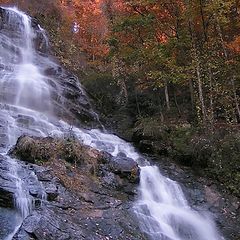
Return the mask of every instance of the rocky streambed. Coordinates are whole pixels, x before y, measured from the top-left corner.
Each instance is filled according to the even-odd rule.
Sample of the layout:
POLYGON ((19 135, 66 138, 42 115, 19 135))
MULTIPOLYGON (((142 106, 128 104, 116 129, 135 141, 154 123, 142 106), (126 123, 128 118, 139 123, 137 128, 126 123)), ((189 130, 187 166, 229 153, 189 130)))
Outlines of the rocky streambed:
MULTIPOLYGON (((21 136, 15 145, 8 154, 17 159, 23 170, 21 174, 26 184, 33 203, 33 208, 30 215, 26 217, 13 239, 23 240, 32 239, 45 240, 68 239, 149 239, 139 230, 139 224, 133 209, 134 203, 137 197, 137 188, 139 181, 139 167, 134 161, 124 156, 113 157, 107 153, 89 147, 74 139, 65 139, 21 136)), ((188 168, 179 166, 169 159, 157 159, 152 156, 150 161, 154 161, 160 168, 163 174, 179 182, 191 206, 198 211, 210 211, 215 219, 220 230, 227 239, 235 240, 239 239, 240 229, 240 221, 239 217, 240 209, 239 199, 224 192, 224 188, 213 181, 208 180, 202 177, 198 177, 188 168)), ((7 185, 1 180, 0 189, 0 206, 13 212, 14 204, 14 186, 7 185)), ((0 177, 4 180, 4 164, 6 156, 1 156, 1 166, 0 177)))

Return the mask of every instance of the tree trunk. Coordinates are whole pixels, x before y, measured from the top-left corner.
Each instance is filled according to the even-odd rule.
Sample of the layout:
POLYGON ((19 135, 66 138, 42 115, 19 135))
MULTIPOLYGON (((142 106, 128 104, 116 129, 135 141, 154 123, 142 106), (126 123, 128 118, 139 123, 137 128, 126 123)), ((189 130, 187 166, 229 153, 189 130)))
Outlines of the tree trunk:
POLYGON ((138 115, 141 116, 141 113, 138 100, 137 92, 135 89, 135 97, 137 109, 138 115))
POLYGON ((120 90, 118 98, 119 104, 126 106, 128 102, 128 91, 127 86, 125 80, 127 78, 126 74, 126 70, 124 62, 116 57, 114 57, 113 62, 112 60, 113 66, 112 73, 113 77, 117 82, 118 87, 119 85, 120 90))
POLYGON ((174 101, 179 114, 179 116, 181 116, 181 112, 179 107, 176 94, 175 89, 174 92, 174 101))
POLYGON ((202 83, 200 71, 200 65, 197 55, 196 58, 197 63, 196 67, 197 79, 198 85, 198 89, 199 99, 201 106, 202 116, 204 125, 206 122, 206 110, 204 100, 203 92, 202 83))
POLYGON ((200 62, 197 49, 195 42, 195 41, 192 29, 192 23, 190 19, 189 22, 189 30, 191 38, 192 47, 193 55, 193 62, 194 60, 196 65, 195 68, 197 76, 198 95, 200 106, 202 114, 202 118, 203 124, 206 124, 206 107, 205 107, 203 91, 202 84, 201 74, 200 67, 200 62))
POLYGON ((166 80, 165 82, 165 89, 164 87, 165 93, 165 97, 167 109, 169 112, 170 108, 169 93, 168 90, 168 84, 166 80))
POLYGON ((163 109, 161 102, 161 98, 158 94, 159 104, 159 109, 161 121, 162 124, 164 121, 164 117, 162 109, 163 109))
POLYGON ((194 105, 195 107, 195 102, 194 93, 193 82, 191 78, 189 81, 189 89, 191 97, 191 100, 192 110, 193 112, 195 108, 194 105))
POLYGON ((210 119, 210 124, 213 125, 214 118, 214 114, 213 99, 213 89, 212 76, 212 72, 210 66, 209 68, 209 77, 210 93, 210 97, 209 95, 210 101, 210 117, 209 121, 210 119))
POLYGON ((122 83, 121 83, 124 99, 125 97, 125 107, 127 105, 128 101, 128 92, 126 84, 125 79, 122 79, 122 83))
POLYGON ((204 12, 203 8, 204 8, 203 4, 203 0, 200 0, 200 4, 199 2, 200 6, 200 10, 202 22, 204 35, 204 36, 206 43, 208 39, 207 31, 206 20, 205 22, 204 12))

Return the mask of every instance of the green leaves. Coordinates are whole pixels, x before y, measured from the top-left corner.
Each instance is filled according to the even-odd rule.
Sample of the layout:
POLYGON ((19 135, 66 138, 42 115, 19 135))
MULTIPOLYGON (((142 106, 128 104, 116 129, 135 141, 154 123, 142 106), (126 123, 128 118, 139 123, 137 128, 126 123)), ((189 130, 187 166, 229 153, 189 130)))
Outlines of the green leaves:
POLYGON ((136 27, 149 27, 153 22, 153 16, 151 15, 145 16, 137 15, 133 15, 128 18, 124 19, 120 22, 116 28, 116 31, 130 30, 135 31, 136 29, 136 27))

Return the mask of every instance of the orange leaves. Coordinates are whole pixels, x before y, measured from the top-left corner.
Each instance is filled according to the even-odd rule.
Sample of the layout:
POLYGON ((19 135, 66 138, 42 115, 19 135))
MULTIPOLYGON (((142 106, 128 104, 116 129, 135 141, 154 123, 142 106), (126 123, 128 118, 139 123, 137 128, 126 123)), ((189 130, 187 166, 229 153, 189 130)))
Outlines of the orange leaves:
POLYGON ((228 44, 228 48, 230 49, 235 53, 240 54, 240 36, 237 36, 233 41, 228 44))
POLYGON ((105 41, 108 31, 107 21, 102 9, 102 0, 84 0, 80 1, 80 0, 67 1, 62 0, 61 3, 63 11, 68 13, 68 17, 72 20, 72 25, 74 21, 79 27, 79 31, 74 34, 74 41, 86 52, 88 56, 94 59, 97 57, 101 57, 106 55, 108 51, 108 48, 105 41))
POLYGON ((176 23, 178 16, 185 9, 182 0, 170 0, 153 1, 135 0, 131 1, 121 0, 58 0, 64 15, 65 15, 73 25, 75 21, 79 26, 79 31, 73 35, 74 41, 93 59, 106 56, 109 50, 106 40, 111 33, 111 27, 118 21, 128 16, 133 19, 134 16, 141 17, 147 21, 152 21, 153 24, 143 25, 144 27, 132 26, 133 32, 126 32, 118 36, 122 43, 129 44, 140 42, 144 43, 149 36, 149 30, 151 33, 153 38, 159 43, 164 43, 168 42, 169 38, 176 36, 176 23), (149 25, 151 29, 147 29, 149 25))

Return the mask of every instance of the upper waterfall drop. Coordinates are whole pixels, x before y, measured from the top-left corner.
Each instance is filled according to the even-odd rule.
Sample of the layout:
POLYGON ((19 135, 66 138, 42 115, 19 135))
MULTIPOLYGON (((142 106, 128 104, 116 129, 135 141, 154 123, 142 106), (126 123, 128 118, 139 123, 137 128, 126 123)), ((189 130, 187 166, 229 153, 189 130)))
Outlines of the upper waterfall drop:
POLYGON ((11 86, 13 98, 9 99, 7 95, 10 93, 2 91, 2 98, 11 104, 32 109, 44 111, 50 111, 50 89, 43 74, 42 75, 41 70, 36 64, 38 56, 35 50, 33 42, 34 40, 35 34, 31 25, 31 18, 16 8, 6 8, 8 16, 7 17, 7 24, 13 28, 15 32, 14 36, 9 36, 9 39, 6 39, 6 36, 1 35, 0 40, 2 44, 0 46, 5 45, 5 49, 0 49, 1 53, 1 62, 4 67, 4 77, 0 79, 6 90, 11 86))
POLYGON ((9 10, 9 24, 14 23, 14 24, 18 23, 18 29, 20 30, 19 32, 21 36, 22 40, 25 40, 22 45, 21 49, 22 61, 24 63, 28 63, 26 62, 32 63, 33 61, 34 50, 33 45, 33 40, 34 34, 32 30, 30 17, 16 8, 5 8, 9 10))
POLYGON ((45 30, 41 28, 37 21, 16 8, 0 8, 1 19, 0 26, 0 87, 0 103, 4 103, 15 107, 44 113, 48 115, 70 120, 72 124, 78 124, 77 118, 80 118, 85 123, 97 122, 97 116, 92 107, 84 90, 76 77, 66 70, 62 68, 50 54, 48 39, 45 30))

